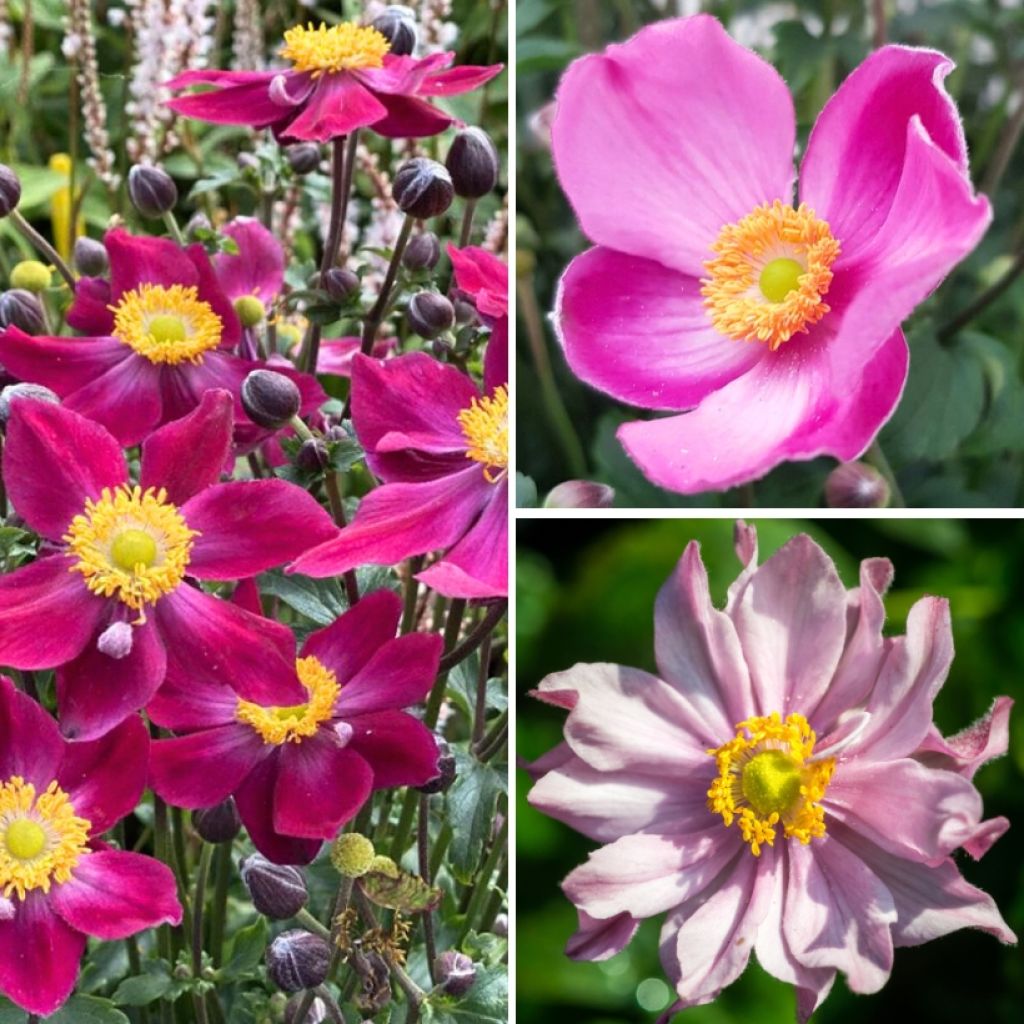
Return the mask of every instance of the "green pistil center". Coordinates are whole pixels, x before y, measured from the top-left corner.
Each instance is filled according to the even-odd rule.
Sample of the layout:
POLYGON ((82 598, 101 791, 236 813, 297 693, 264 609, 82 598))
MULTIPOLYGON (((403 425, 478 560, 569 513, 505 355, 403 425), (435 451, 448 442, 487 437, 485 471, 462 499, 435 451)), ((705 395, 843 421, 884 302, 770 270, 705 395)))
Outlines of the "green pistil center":
POLYGON ((111 545, 111 558, 115 565, 126 572, 132 572, 137 566, 152 567, 157 556, 157 546, 155 540, 147 532, 134 528, 128 528, 117 534, 111 545))
POLYGON ((179 317, 168 315, 159 315, 149 320, 147 327, 149 334, 157 343, 164 344, 178 343, 184 341, 187 335, 185 324, 179 317))
POLYGON ((773 303, 782 302, 788 294, 799 286, 799 279, 805 272, 804 267, 795 260, 788 258, 778 258, 766 264, 760 276, 759 285, 762 293, 766 299, 773 303))
POLYGON ((801 770, 795 761, 780 750, 770 749, 758 754, 745 764, 742 770, 741 783, 743 795, 759 815, 766 817, 774 813, 783 814, 800 798, 801 770))
POLYGON ((36 858, 43 850, 46 844, 46 834, 41 826, 36 822, 30 819, 18 819, 10 823, 4 836, 4 843, 9 854, 16 859, 24 861, 36 858))

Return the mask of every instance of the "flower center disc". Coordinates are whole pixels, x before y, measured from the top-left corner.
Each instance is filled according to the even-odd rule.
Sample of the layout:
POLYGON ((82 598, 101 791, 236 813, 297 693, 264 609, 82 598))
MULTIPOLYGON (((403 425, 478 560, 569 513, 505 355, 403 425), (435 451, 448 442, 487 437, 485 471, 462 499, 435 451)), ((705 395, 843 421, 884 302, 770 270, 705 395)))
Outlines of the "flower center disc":
POLYGON ((794 760, 779 750, 767 750, 748 761, 741 770, 741 789, 744 796, 754 809, 762 816, 787 811, 799 797, 801 781, 800 769, 794 760))
POLYGON ((335 674, 313 656, 296 659, 296 671, 300 682, 310 695, 307 703, 289 706, 266 706, 240 699, 236 708, 236 718, 256 730, 267 744, 281 745, 286 742, 299 742, 316 734, 321 724, 333 717, 335 704, 341 689, 335 674))
POLYGON ((306 27, 295 26, 284 33, 285 44, 279 55, 292 62, 295 72, 311 72, 314 78, 324 74, 364 68, 378 68, 383 66, 383 59, 390 49, 390 43, 384 35, 374 28, 361 26, 353 21, 327 27, 323 22, 316 29, 310 22, 306 27))
POLYGON ((508 467, 508 391, 506 386, 499 386, 491 397, 474 398, 470 406, 459 413, 458 420, 467 444, 466 456, 484 465, 484 475, 490 483, 498 482, 508 467), (492 475, 492 470, 499 471, 492 475))
POLYGON ((0 785, 0 894, 7 899, 14 893, 22 900, 28 891, 40 889, 48 893, 52 883, 67 882, 80 857, 86 850, 90 829, 90 821, 76 816, 68 795, 53 782, 38 797, 35 787, 19 776, 13 776, 0 785))
POLYGON ((114 336, 154 364, 201 363, 205 353, 221 344, 223 322, 209 304, 198 299, 197 288, 191 287, 144 284, 124 294, 116 306, 109 307, 114 314, 114 336))
POLYGON ((104 597, 115 597, 130 608, 140 610, 176 588, 185 576, 193 541, 199 532, 190 529, 176 507, 168 501, 165 491, 123 485, 113 491, 105 487, 99 500, 87 499, 84 512, 74 518, 64 539, 78 561, 70 570, 82 574, 90 591, 104 597))
POLYGON ((832 282, 832 267, 841 250, 828 225, 802 203, 798 210, 777 201, 762 205, 736 223, 724 226, 712 248, 716 256, 704 263, 709 276, 701 281, 705 305, 716 331, 736 340, 765 342, 773 352, 796 333, 805 333, 831 310, 823 300, 832 282))

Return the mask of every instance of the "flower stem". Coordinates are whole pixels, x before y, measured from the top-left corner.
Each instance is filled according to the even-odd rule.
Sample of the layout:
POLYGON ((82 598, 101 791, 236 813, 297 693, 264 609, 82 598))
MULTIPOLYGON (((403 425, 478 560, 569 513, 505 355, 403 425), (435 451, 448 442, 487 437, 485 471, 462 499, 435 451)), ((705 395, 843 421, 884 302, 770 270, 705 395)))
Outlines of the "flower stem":
MULTIPOLYGON (((444 651, 450 654, 455 647, 466 605, 466 599, 456 598, 451 601, 446 621, 444 637, 444 651)), ((424 718, 427 727, 433 729, 436 725, 445 689, 448 674, 447 670, 441 670, 430 694, 424 718)))
POLYGON ((449 671, 471 655, 491 634, 503 617, 507 608, 507 601, 501 601, 490 608, 482 621, 465 639, 442 658, 439 666, 440 670, 445 672, 449 671))
MULTIPOLYGON (((325 486, 332 515, 337 526, 342 529, 347 524, 338 474, 334 469, 328 469, 325 474, 325 486)), ((343 573, 343 579, 350 608, 359 602, 360 594, 355 569, 349 569, 343 573)))
POLYGON ((488 632, 481 643, 473 724, 471 743, 472 747, 478 745, 482 739, 484 734, 487 707, 486 700, 488 676, 491 648, 491 633, 488 632))
POLYGON ((890 507, 906 507, 906 503, 898 484, 896 477, 880 444, 876 438, 864 457, 865 461, 874 466, 885 478, 890 488, 890 507))
POLYGON ((507 709, 501 713, 488 734, 473 748, 478 760, 485 763, 493 758, 501 749, 507 739, 508 719, 507 709))
POLYGON ((56 268, 70 288, 74 293, 75 287, 75 277, 70 269, 56 250, 24 217, 17 209, 11 211, 8 216, 11 222, 27 241, 31 244, 56 268))
POLYGON ((508 816, 507 811, 503 815, 501 828, 481 869, 474 886, 456 947, 462 944, 484 904, 485 897, 490 895, 489 883, 501 858, 505 854, 508 832, 508 816))
MULTIPOLYGON (((419 801, 418 832, 417 842, 419 869, 419 874, 428 887, 432 882, 430 863, 429 834, 429 813, 430 795, 421 793, 419 801)), ((434 965, 437 954, 434 928, 433 911, 429 909, 422 914, 428 968, 432 984, 437 984, 434 965)))
POLYGON ((325 926, 319 921, 305 908, 301 908, 295 916, 295 920, 302 925, 309 931, 330 942, 331 936, 331 930, 325 926))
MULTIPOLYGON (((202 971, 203 934, 203 914, 208 877, 213 847, 208 842, 203 842, 196 877, 192 925, 192 972, 194 980, 200 979, 202 971)), ((198 1024, 208 1024, 205 997, 202 993, 195 993, 194 1002, 198 1024)))
POLYGON ((228 891, 230 882, 232 865, 232 843, 223 843, 218 845, 215 856, 214 868, 215 878, 214 906, 210 930, 210 947, 213 965, 215 969, 222 965, 228 891))
POLYGON ((406 214, 396 242, 381 290, 375 303, 365 321, 362 336, 361 352, 365 355, 370 354, 384 315, 398 272, 403 254, 410 236, 415 220, 411 215, 406 214))
POLYGON ((1002 276, 983 292, 970 304, 937 332, 937 339, 941 342, 946 343, 965 326, 1008 289, 1024 271, 1024 247, 1023 245, 1010 266, 1002 276))
POLYGON ((477 204, 477 200, 470 199, 466 201, 461 224, 459 247, 462 248, 468 244, 471 237, 474 217, 477 204))
POLYGON ((418 583, 416 576, 423 564, 423 556, 412 556, 407 563, 408 574, 404 586, 404 603, 400 631, 402 635, 411 632, 415 626, 415 622, 418 590, 418 583))
POLYGON ((872 0, 873 30, 873 46, 877 49, 882 47, 886 44, 887 38, 887 29, 885 5, 885 0, 872 0))
POLYGON ((164 223, 167 227, 169 232, 179 246, 184 248, 186 244, 185 238, 172 211, 168 211, 163 214, 164 223))

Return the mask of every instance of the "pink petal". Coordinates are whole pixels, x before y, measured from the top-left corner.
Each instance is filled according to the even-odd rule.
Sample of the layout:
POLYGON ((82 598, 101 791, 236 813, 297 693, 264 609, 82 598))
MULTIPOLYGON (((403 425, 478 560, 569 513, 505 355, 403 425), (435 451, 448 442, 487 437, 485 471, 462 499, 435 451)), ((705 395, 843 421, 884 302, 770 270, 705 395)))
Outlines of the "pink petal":
POLYGON ((206 729, 235 722, 239 696, 227 683, 214 679, 200 679, 190 675, 180 675, 175 670, 163 683, 146 708, 148 716, 158 725, 176 731, 188 731, 206 729))
POLYGON ((0 332, 0 365, 4 366, 9 374, 20 380, 44 385, 64 397, 98 378, 133 355, 129 347, 112 337, 75 338, 27 335, 18 328, 11 326, 0 332))
POLYGON ((594 243, 656 261, 697 278, 722 227, 743 217, 760 204, 777 199, 787 201, 792 194, 795 121, 791 97, 785 83, 771 66, 733 41, 714 18, 701 16, 659 22, 643 29, 625 43, 575 61, 561 79, 551 137, 558 176, 585 233, 594 243))
POLYGON ((751 369, 761 358, 772 358, 765 345, 737 342, 720 335, 712 326, 700 294, 700 280, 655 262, 598 246, 576 257, 563 274, 555 307, 560 339, 569 365, 580 379, 626 403, 647 408, 680 410, 692 408, 710 394, 751 369))
POLYGON ((986 715, 954 736, 943 738, 933 724, 913 757, 930 766, 956 771, 967 779, 972 779, 977 770, 990 760, 1002 756, 1007 752, 1009 740, 1009 714, 1014 702, 1010 697, 998 697, 986 715))
POLYGON ((354 358, 361 350, 361 337, 344 337, 333 339, 324 339, 321 344, 316 369, 318 374, 329 374, 346 377, 351 375, 354 358))
POLYGON ((107 232, 104 238, 110 261, 111 301, 116 305, 123 294, 147 283, 170 287, 174 285, 195 286, 199 284, 198 271, 183 249, 170 239, 147 236, 133 236, 120 227, 107 232))
POLYGON ((421 138, 439 134, 457 122, 455 118, 417 97, 373 93, 374 97, 386 110, 386 115, 372 123, 372 129, 374 133, 386 138, 421 138))
POLYGON ((509 308, 509 270, 507 264, 488 250, 476 246, 456 247, 449 242, 447 252, 451 261, 457 288, 471 297, 479 313, 493 318, 507 316, 509 308))
POLYGON ((346 721, 355 730, 348 748, 360 754, 373 770, 373 789, 379 789, 400 786, 419 786, 437 777, 439 752, 433 734, 422 722, 399 710, 384 710, 352 717, 346 721))
POLYGON ((251 577, 238 582, 232 594, 231 601, 249 613, 258 616, 263 616, 263 608, 258 585, 255 579, 251 577))
POLYGON ((221 331, 220 350, 232 350, 236 348, 241 339, 241 323, 230 298, 224 293, 217 275, 204 247, 199 242, 186 247, 185 253, 196 270, 198 299, 208 304, 221 321, 221 331))
MULTIPOLYGON (((270 99, 270 82, 276 76, 272 73, 240 72, 220 72, 215 84, 223 86, 216 90, 182 96, 167 101, 166 105, 180 115, 219 124, 244 124, 256 127, 266 127, 288 116, 289 110, 270 99)), ((167 84, 172 88, 181 88, 188 84, 198 84, 204 81, 213 82, 212 73, 207 71, 205 79, 195 78, 190 82, 179 76, 167 84)))
POLYGON ((337 706, 341 718, 389 709, 400 709, 423 701, 429 692, 437 674, 442 645, 441 635, 433 634, 413 633, 389 641, 380 647, 373 656, 343 687, 337 706))
POLYGON ((415 93, 428 75, 441 71, 451 65, 455 55, 450 52, 438 52, 421 57, 389 54, 385 55, 382 67, 360 69, 352 74, 373 91, 391 94, 415 93))
POLYGON ((202 730, 185 736, 154 741, 151 752, 149 781, 153 789, 170 804, 191 809, 212 806, 224 800, 235 791, 271 750, 256 730, 247 725, 236 722, 231 724, 202 730))
POLYGON ((206 392, 213 390, 228 391, 233 397, 236 428, 249 422, 245 417, 241 406, 240 395, 241 384, 249 372, 260 367, 259 363, 239 358, 221 349, 207 351, 198 364, 182 364, 165 370, 161 379, 161 393, 163 404, 163 422, 181 419, 193 412, 206 392))
POLYGON ((571 959, 589 961, 603 961, 620 952, 629 943, 639 927, 640 922, 628 914, 621 914, 609 919, 596 919, 578 909, 579 928, 569 940, 566 946, 566 955, 571 959))
POLYGON ((345 686, 366 666, 376 652, 392 642, 397 632, 402 609, 398 594, 382 588, 367 595, 330 625, 309 635, 302 649, 302 656, 314 656, 337 675, 339 681, 345 686))
POLYGON ((284 254, 280 243, 257 219, 249 217, 237 217, 222 228, 222 232, 234 240, 238 247, 238 253, 218 253, 213 258, 213 266, 221 288, 231 301, 244 296, 254 296, 268 306, 274 301, 282 288, 284 276, 284 254))
POLYGON ((431 74, 419 88, 419 94, 425 96, 448 96, 461 94, 475 89, 489 81, 500 73, 505 67, 501 64, 486 66, 478 66, 464 65, 431 74))
POLYGON ((134 446, 144 439, 162 420, 162 406, 160 389, 161 369, 144 358, 133 353, 100 377, 69 395, 65 401, 65 407, 95 421, 108 429, 123 447, 134 446))
POLYGON ((969 831, 967 837, 962 840, 962 846, 973 859, 979 860, 988 852, 998 839, 1008 831, 1010 823, 1007 818, 1001 816, 983 821, 969 831))
POLYGON ((188 500, 181 509, 190 528, 200 531, 192 550, 189 571, 199 579, 235 579, 256 574, 291 559, 336 535, 337 530, 330 516, 308 492, 283 480, 231 481, 209 487, 188 500))
POLYGON ((507 315, 499 318, 494 324, 484 353, 483 368, 483 380, 485 391, 490 395, 500 386, 508 382, 509 374, 508 344, 509 320, 507 315))
POLYGON ((82 277, 76 282, 73 302, 66 315, 66 322, 78 332, 92 336, 109 336, 114 326, 114 317, 109 308, 111 301, 111 291, 109 282, 101 278, 82 277))
POLYGON ((324 74, 316 83, 301 111, 281 133, 285 139, 323 142, 336 137, 350 134, 354 129, 375 124, 387 115, 387 107, 351 73, 324 74))
POLYGON ((178 901, 174 876, 168 867, 154 858, 119 850, 103 850, 83 856, 75 867, 71 880, 54 888, 51 895, 53 906, 65 921, 75 930, 106 940, 121 939, 164 923, 176 925, 182 922, 182 909, 178 901))
POLYGON ((0 776, 5 782, 13 776, 19 776, 40 790, 44 790, 56 776, 64 751, 64 745, 53 720, 35 700, 16 689, 8 677, 0 675, 0 737, 4 738, 0 746, 0 776))

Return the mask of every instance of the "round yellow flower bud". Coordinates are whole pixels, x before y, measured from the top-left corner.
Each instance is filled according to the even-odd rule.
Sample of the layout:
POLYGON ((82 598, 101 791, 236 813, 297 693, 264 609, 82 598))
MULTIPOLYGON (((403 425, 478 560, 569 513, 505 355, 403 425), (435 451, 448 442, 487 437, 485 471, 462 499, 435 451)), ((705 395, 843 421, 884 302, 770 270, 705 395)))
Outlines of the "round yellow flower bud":
POLYGON ((352 878, 359 878, 370 870, 375 857, 375 851, 371 840, 359 833, 345 833, 338 837, 332 845, 330 855, 331 862, 340 875, 352 878))
POLYGON ((266 317, 266 311, 262 302, 256 297, 252 295, 244 295, 235 300, 234 308, 243 326, 249 328, 258 325, 266 317))
POLYGON ((27 260, 17 263, 12 269, 10 275, 10 287, 22 289, 36 293, 41 292, 50 286, 52 279, 52 270, 38 260, 27 260))
POLYGON ((393 879, 398 878, 399 874, 399 870, 397 865, 394 860, 387 856, 383 855, 378 855, 373 858, 367 873, 375 873, 382 874, 393 879))

